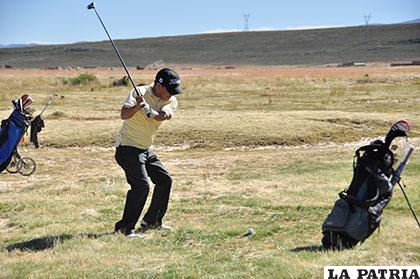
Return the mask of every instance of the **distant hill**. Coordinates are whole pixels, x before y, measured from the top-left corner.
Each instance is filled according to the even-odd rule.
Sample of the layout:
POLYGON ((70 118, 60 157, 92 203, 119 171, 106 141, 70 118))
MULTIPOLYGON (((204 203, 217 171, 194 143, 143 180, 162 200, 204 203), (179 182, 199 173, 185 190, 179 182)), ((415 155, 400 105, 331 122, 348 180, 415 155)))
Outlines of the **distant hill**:
MULTIPOLYGON (((393 25, 373 25, 368 27, 366 40, 366 26, 304 30, 246 32, 223 33, 122 40, 115 41, 124 59, 129 66, 145 66, 160 60, 169 65, 176 64, 249 65, 319 65, 354 61, 363 62, 384 62, 420 60, 420 24, 397 24, 393 25)), ((14 67, 35 67, 98 66, 102 67, 121 66, 109 41, 96 42, 41 46, 35 46, 28 48, 16 48, 0 49, 0 65, 10 65, 14 67)))
POLYGON ((401 24, 411 24, 420 23, 420 18, 412 20, 411 21, 407 21, 401 24))
POLYGON ((42 44, 30 43, 24 43, 20 44, 8 44, 6 45, 0 44, 0 48, 18 48, 31 47, 40 45, 42 44))

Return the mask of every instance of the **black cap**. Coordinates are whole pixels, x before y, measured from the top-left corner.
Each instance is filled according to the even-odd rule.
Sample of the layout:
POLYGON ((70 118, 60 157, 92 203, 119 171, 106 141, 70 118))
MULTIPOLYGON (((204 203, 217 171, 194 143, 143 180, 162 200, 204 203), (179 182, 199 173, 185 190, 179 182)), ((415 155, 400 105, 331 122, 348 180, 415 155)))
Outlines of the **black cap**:
POLYGON ((181 81, 178 74, 173 70, 169 68, 162 68, 156 75, 155 82, 160 84, 165 87, 168 91, 170 93, 173 95, 181 94, 182 90, 180 86, 181 81))

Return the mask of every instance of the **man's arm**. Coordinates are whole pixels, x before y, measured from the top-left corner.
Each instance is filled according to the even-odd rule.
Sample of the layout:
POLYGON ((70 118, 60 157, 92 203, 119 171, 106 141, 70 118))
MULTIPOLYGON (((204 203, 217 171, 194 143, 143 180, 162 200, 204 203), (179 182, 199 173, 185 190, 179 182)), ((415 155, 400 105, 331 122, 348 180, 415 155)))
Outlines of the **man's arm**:
POLYGON ((158 115, 153 118, 158 121, 170 120, 172 117, 172 112, 168 109, 163 108, 162 110, 158 112, 158 115))
POLYGON ((144 104, 144 99, 142 95, 135 97, 135 101, 133 95, 134 89, 133 89, 128 98, 126 102, 121 109, 120 114, 121 119, 123 120, 130 119, 133 115, 144 107, 145 103, 144 104))
POLYGON ((161 108, 161 109, 158 113, 159 115, 154 118, 155 120, 160 121, 169 120, 172 118, 177 107, 177 102, 176 98, 172 100, 171 103, 167 104, 161 108))
MULTIPOLYGON (((145 107, 148 106, 145 102, 143 97, 141 96, 140 96, 136 98, 136 104, 132 107, 125 105, 121 108, 121 111, 120 115, 122 120, 130 119, 134 114, 140 110, 144 110, 145 107)), ((156 115, 152 118, 158 121, 162 121, 171 119, 173 113, 172 112, 169 108, 164 107, 161 111, 157 112, 157 115, 156 115)))
POLYGON ((130 118, 137 112, 142 108, 138 105, 136 105, 132 107, 127 106, 123 106, 121 109, 120 115, 122 120, 125 120, 130 118))

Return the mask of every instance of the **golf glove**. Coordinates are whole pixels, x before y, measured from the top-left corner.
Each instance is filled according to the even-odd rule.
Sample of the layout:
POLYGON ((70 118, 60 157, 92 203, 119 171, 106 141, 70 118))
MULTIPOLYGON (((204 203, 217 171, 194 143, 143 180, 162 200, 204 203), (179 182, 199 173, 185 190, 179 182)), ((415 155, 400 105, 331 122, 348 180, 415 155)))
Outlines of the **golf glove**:
POLYGON ((150 105, 144 102, 144 106, 141 108, 144 113, 145 113, 148 118, 153 118, 158 115, 159 115, 159 113, 150 107, 150 105))

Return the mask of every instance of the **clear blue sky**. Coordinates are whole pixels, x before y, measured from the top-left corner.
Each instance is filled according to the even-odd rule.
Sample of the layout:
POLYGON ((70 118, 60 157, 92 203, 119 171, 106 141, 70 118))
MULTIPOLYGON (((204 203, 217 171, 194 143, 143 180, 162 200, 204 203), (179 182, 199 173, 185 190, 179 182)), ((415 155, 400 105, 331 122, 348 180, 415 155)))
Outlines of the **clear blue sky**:
MULTIPOLYGON (((211 0, 207 1, 187 0, 170 1, 114 0, 97 0, 96 5, 97 9, 113 39, 156 37, 172 35, 195 34, 218 31, 239 31, 244 29, 244 14, 250 14, 249 23, 250 30, 277 30, 307 27, 351 26, 364 24, 363 14, 371 14, 370 23, 397 23, 420 18, 420 0, 349 0, 345 1, 331 0, 293 0, 289 1, 269 0, 211 0)), ((106 35, 93 11, 87 11, 86 6, 92 1, 72 0, 0 0, 0 44, 25 43, 33 42, 44 43, 68 43, 82 41, 99 41, 107 39, 106 35)))

